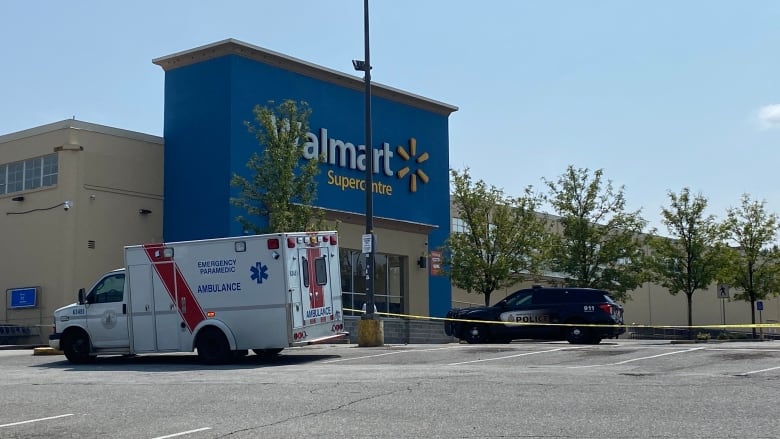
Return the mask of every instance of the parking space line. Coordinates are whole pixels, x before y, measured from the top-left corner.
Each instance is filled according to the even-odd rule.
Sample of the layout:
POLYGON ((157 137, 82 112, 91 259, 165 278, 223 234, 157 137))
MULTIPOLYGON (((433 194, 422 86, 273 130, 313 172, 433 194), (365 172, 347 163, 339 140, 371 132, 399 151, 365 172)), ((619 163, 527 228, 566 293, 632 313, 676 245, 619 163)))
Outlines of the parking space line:
POLYGON ((474 360, 447 364, 447 366, 451 366, 474 363, 492 361, 525 356, 553 352, 565 350, 577 349, 578 348, 567 347, 563 348, 558 348, 544 351, 540 351, 528 352, 508 356, 484 359, 474 360))
POLYGON ((212 429, 209 427, 203 427, 205 428, 201 428, 182 432, 172 434, 163 436, 159 436, 152 439, 164 439, 181 436, 199 432, 208 430, 212 429))
POLYGON ((59 415, 50 417, 34 419, 30 420, 22 421, 0 425, 0 428, 30 423, 49 420, 61 418, 71 416, 73 416, 73 414, 62 414, 64 415, 59 415))
POLYGON ((567 367, 572 369, 576 368, 586 368, 595 367, 612 366, 625 364, 633 362, 638 361, 657 358, 665 356, 691 352, 699 350, 706 349, 703 347, 698 347, 689 349, 670 352, 660 354, 651 356, 635 358, 614 363, 592 365, 572 366, 567 367))
POLYGON ((425 352, 443 350, 453 349, 460 348, 460 346, 451 346, 449 347, 436 348, 426 349, 411 349, 396 351, 380 353, 380 354, 369 355, 357 357, 343 358, 333 360, 323 361, 322 364, 327 364, 346 361, 378 357, 403 353, 414 352, 425 352))
POLYGON ((780 366, 776 366, 778 367, 773 367, 759 370, 751 371, 743 373, 738 374, 735 376, 747 376, 753 374, 754 374, 776 370, 780 369, 780 366))

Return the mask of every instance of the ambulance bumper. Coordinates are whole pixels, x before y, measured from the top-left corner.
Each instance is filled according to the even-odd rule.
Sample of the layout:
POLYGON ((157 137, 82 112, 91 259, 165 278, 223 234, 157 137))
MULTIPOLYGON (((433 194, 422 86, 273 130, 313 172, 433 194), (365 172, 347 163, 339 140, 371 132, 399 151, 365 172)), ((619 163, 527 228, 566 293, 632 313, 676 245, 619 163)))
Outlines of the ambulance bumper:
POLYGON ((49 335, 49 345, 52 349, 59 350, 60 350, 60 338, 61 334, 57 333, 54 333, 49 335))

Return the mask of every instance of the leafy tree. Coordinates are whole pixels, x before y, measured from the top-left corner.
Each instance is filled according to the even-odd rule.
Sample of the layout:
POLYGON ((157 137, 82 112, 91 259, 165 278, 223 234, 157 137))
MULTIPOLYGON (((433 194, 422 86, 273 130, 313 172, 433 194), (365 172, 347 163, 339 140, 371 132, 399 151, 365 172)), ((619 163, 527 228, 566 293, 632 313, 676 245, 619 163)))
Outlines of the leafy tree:
POLYGON ((501 190, 482 181, 473 182, 467 167, 461 174, 456 170, 450 170, 452 181, 452 203, 464 225, 464 230, 453 231, 444 244, 444 269, 454 285, 470 293, 483 294, 485 306, 490 305, 490 295, 496 289, 514 284, 525 277, 532 277, 540 272, 549 235, 546 222, 535 212, 542 199, 534 194, 531 187, 526 188, 523 196, 516 198, 509 197, 501 190))
POLYGON ((647 241, 650 251, 646 261, 653 280, 660 285, 668 289, 673 296, 683 291, 687 298, 687 308, 688 326, 692 326, 692 297, 695 291, 708 288, 715 280, 724 267, 725 246, 724 241, 727 237, 727 231, 723 224, 718 223, 713 215, 704 215, 708 200, 701 194, 692 196, 689 188, 683 188, 679 194, 668 192, 670 206, 661 209, 662 219, 670 237, 660 237, 654 229, 647 241))
MULTIPOLYGON (((780 251, 775 244, 780 227, 777 214, 767 212, 765 208, 765 201, 752 201, 749 195, 743 194, 740 208, 731 208, 727 210, 727 227, 731 238, 737 247, 732 253, 730 276, 730 284, 743 291, 734 295, 736 300, 750 301, 752 325, 756 323, 755 314, 755 301, 780 294, 780 251)), ((753 337, 756 338, 756 329, 753 327, 753 337)))
POLYGON ((543 179, 550 190, 545 199, 560 217, 561 232, 553 237, 551 270, 564 274, 566 283, 573 286, 597 288, 607 290, 618 300, 629 299, 627 291, 634 289, 642 283, 644 274, 643 265, 643 245, 641 234, 646 224, 639 211, 625 212, 624 186, 614 191, 611 180, 603 181, 603 170, 599 169, 592 173, 586 168, 575 169, 572 165, 555 181, 543 179))
POLYGON ((266 106, 256 106, 253 110, 255 122, 246 122, 247 129, 256 136, 261 151, 252 153, 246 165, 253 175, 249 179, 234 173, 230 184, 240 188, 240 196, 230 199, 232 204, 245 210, 248 215, 236 217, 245 230, 255 233, 321 230, 323 226, 323 212, 312 205, 317 195, 317 186, 315 178, 319 173, 319 161, 302 159, 302 147, 308 131, 308 121, 311 111, 307 103, 287 100, 277 106, 270 100, 266 106))

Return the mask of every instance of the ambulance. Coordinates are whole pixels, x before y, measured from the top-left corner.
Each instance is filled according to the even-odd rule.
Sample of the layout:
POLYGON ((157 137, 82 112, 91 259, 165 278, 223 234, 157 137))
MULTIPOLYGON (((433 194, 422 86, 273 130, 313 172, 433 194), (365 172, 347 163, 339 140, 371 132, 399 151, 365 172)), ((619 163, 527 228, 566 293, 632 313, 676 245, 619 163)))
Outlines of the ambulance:
POLYGON ((321 232, 282 233, 191 241, 128 246, 124 248, 125 267, 105 274, 87 291, 82 288, 78 293, 78 302, 58 309, 54 313, 54 332, 49 338, 50 347, 63 351, 71 363, 87 363, 102 355, 124 355, 197 351, 198 358, 205 364, 222 364, 247 354, 251 349, 256 355, 274 356, 286 348, 335 339, 345 336, 342 307, 338 239, 336 231, 321 232))

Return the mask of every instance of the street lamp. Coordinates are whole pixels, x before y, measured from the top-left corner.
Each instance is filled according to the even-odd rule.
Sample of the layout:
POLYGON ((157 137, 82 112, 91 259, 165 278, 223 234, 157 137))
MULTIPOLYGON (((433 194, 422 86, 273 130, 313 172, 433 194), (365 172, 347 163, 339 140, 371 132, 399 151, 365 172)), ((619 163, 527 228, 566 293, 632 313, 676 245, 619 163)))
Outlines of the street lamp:
POLYGON ((371 69, 369 43, 369 17, 368 0, 364 0, 364 34, 365 60, 353 60, 353 66, 356 70, 364 72, 365 92, 365 162, 366 222, 365 233, 362 240, 362 251, 365 255, 366 262, 365 267, 366 295, 365 312, 358 324, 358 345, 362 347, 370 347, 381 346, 384 342, 383 325, 381 320, 376 317, 374 294, 374 266, 376 245, 373 227, 373 170, 374 154, 372 144, 371 117, 371 92, 370 73, 371 69))
POLYGON ((368 0, 364 0, 364 37, 365 59, 352 61, 355 70, 364 72, 365 94, 365 152, 366 170, 365 181, 366 203, 366 219, 363 249, 366 259, 365 269, 366 289, 366 310, 362 319, 375 319, 374 282, 373 274, 375 255, 375 239, 373 233, 373 157, 371 122, 371 92, 369 28, 368 0))

